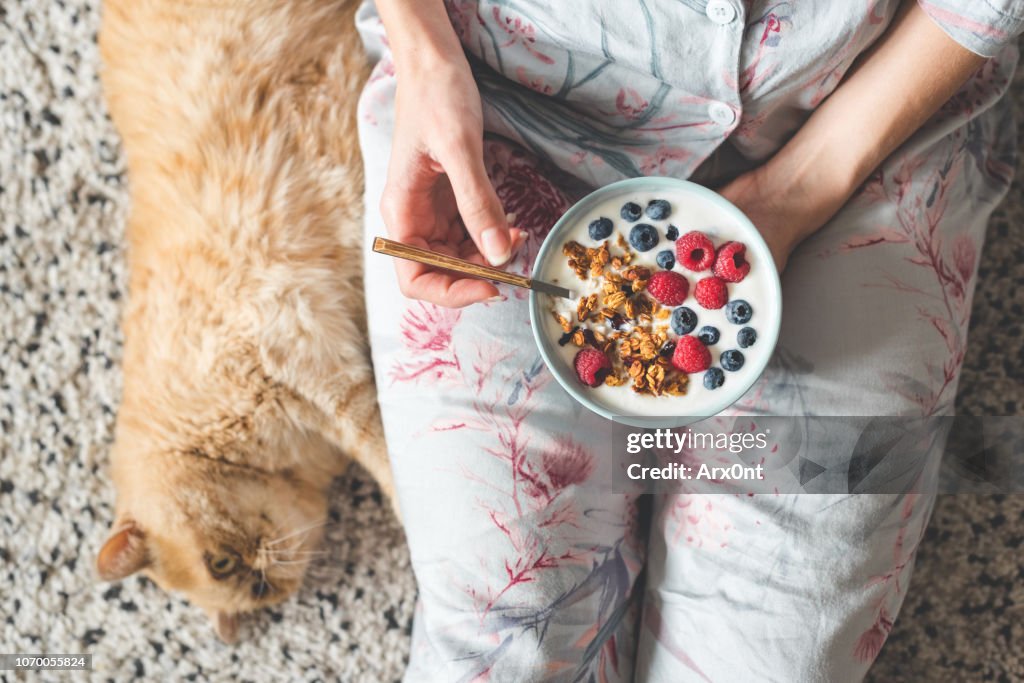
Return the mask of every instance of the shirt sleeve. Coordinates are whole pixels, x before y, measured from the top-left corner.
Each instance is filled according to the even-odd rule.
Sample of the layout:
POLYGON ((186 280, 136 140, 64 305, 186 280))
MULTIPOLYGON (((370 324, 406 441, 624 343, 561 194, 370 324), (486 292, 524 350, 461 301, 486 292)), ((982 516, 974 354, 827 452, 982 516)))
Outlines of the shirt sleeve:
POLYGON ((920 6, 942 30, 963 47, 983 57, 994 57, 1005 46, 1014 42, 1024 29, 1024 0, 917 0, 920 6))

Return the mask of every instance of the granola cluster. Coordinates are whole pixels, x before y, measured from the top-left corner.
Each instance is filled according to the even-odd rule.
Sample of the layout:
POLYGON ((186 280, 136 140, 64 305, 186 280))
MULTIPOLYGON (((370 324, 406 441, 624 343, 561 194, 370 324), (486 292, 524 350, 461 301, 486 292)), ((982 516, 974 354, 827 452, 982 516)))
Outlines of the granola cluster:
POLYGON ((645 293, 652 272, 649 268, 631 264, 635 256, 620 234, 615 245, 620 252, 614 254, 608 240, 593 249, 573 241, 568 242, 562 247, 569 266, 581 280, 595 279, 601 281, 600 291, 581 297, 577 303, 576 320, 571 320, 557 311, 552 311, 564 333, 558 341, 561 346, 571 343, 579 348, 590 346, 605 353, 613 367, 604 380, 605 385, 614 386, 630 383, 634 392, 653 396, 686 394, 689 376, 674 369, 671 360, 675 345, 669 338, 667 321, 671 312, 645 293))

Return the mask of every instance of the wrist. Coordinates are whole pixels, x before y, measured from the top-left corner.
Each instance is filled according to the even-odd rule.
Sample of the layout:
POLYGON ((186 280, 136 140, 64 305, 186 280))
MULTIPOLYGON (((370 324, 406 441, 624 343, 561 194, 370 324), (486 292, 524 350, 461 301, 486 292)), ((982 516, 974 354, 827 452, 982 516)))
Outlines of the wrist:
POLYGON ((836 136, 820 139, 807 138, 799 133, 762 167, 766 174, 781 181, 786 186, 806 189, 806 195, 817 203, 829 204, 838 201, 842 203, 854 193, 870 172, 858 154, 850 147, 835 143, 836 136))
POLYGON ((722 194, 732 201, 753 221, 767 241, 781 268, 792 249, 828 222, 843 206, 860 184, 859 173, 849 159, 830 155, 825 148, 816 148, 794 138, 766 163, 743 175, 722 189, 722 194))
POLYGON ((434 78, 438 75, 454 69, 459 71, 468 70, 469 65, 461 46, 457 41, 451 42, 443 38, 424 34, 413 40, 392 45, 392 55, 398 77, 411 74, 434 78))
POLYGON ((853 147, 831 142, 836 138, 821 140, 799 139, 799 134, 770 160, 756 171, 764 196, 773 196, 786 205, 778 207, 789 215, 797 214, 802 219, 787 227, 787 239, 795 245, 824 225, 855 193, 873 169, 853 147))
POLYGON ((426 74, 453 67, 468 67, 463 50, 441 0, 416 0, 412 4, 407 0, 380 0, 378 4, 397 74, 426 74))

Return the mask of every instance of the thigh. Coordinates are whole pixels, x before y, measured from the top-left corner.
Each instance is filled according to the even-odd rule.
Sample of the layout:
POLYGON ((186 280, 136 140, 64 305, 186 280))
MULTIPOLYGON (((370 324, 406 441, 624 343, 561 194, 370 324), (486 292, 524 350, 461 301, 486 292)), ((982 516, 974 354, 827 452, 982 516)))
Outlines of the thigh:
MULTIPOLYGON (((1001 113, 994 111, 968 131, 962 128, 929 137, 927 131, 882 169, 830 224, 797 251, 784 278, 784 319, 779 348, 769 370, 735 409, 741 415, 927 416, 951 413, 964 351, 977 259, 989 214, 1006 190, 1012 170, 999 159, 1001 113)), ((860 680, 879 652, 905 595, 916 549, 931 511, 933 495, 805 495, 747 496, 676 495, 659 499, 649 552, 649 581, 638 659, 638 678, 645 680, 860 680)), ((805 455, 829 468, 850 468, 859 433, 837 433, 805 455)), ((933 471, 944 445, 938 438, 922 447, 922 453, 894 452, 895 457, 921 457, 933 471)))
MULTIPOLYGON (((533 341, 525 293, 506 288, 502 300, 454 311, 402 298, 387 257, 367 253, 365 282, 370 338, 383 422, 420 594, 408 678, 414 680, 468 680, 487 674, 498 680, 542 680, 550 677, 628 680, 632 672, 636 602, 630 598, 643 553, 634 534, 636 499, 610 493, 610 462, 595 455, 607 426, 572 400, 547 373, 533 341)), ((498 142, 486 143, 486 160, 502 201, 530 233, 528 245, 509 268, 525 272, 546 230, 567 206, 567 199, 535 160, 517 148, 498 142)), ((395 84, 383 64, 363 94, 360 123, 361 142, 366 158, 366 242, 384 228, 378 208, 390 142, 390 108, 395 84)))
POLYGON ((659 501, 649 552, 649 590, 646 596, 638 657, 637 681, 853 681, 862 677, 877 654, 891 628, 909 581, 915 550, 933 506, 933 497, 915 494, 908 496, 861 495, 844 497, 825 495, 735 497, 711 495, 670 495, 659 501))

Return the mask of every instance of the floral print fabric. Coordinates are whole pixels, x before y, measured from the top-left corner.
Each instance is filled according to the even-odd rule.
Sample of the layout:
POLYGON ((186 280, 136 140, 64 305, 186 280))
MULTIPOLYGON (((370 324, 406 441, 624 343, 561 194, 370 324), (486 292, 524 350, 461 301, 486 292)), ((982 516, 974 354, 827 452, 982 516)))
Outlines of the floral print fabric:
MULTIPOLYGON (((384 423, 420 593, 408 680, 564 680, 609 681, 859 680, 877 655, 899 611, 933 500, 928 495, 780 496, 671 495, 650 500, 611 491, 610 426, 572 401, 547 374, 534 345, 523 291, 503 288, 504 300, 454 311, 402 298, 387 260, 367 254, 366 285, 371 341, 384 423)), ((728 2, 732 20, 709 9, 724 2, 532 3, 448 1, 449 16, 473 61, 485 109, 485 162, 500 199, 530 238, 509 268, 526 274, 550 226, 577 197, 595 186, 629 176, 658 173, 710 182, 749 168, 773 153, 837 84, 853 59, 885 30, 897 3, 728 2)), ((965 346, 971 296, 987 217, 1010 185, 1016 144, 1004 94, 1017 60, 1007 26, 986 15, 990 3, 923 3, 944 29, 975 49, 997 53, 929 123, 888 160, 834 219, 793 254, 783 281, 786 312, 778 350, 764 376, 730 412, 741 415, 930 415, 950 413, 965 346)), ((395 76, 379 21, 369 4, 360 12, 360 28, 378 64, 360 102, 360 135, 366 166, 367 236, 376 234, 392 128, 395 76)), ((840 437, 814 461, 842 463, 852 447, 840 437)), ((926 454, 936 463, 941 442, 926 454)))
POLYGON ((918 0, 919 4, 932 19, 951 37, 969 50, 986 57, 996 56, 1008 46, 1012 46, 1024 28, 1024 4, 1018 0, 918 0))

